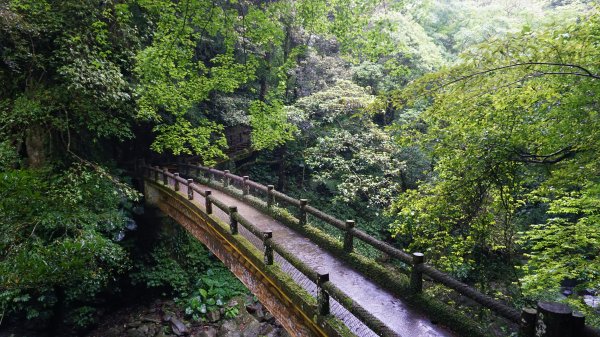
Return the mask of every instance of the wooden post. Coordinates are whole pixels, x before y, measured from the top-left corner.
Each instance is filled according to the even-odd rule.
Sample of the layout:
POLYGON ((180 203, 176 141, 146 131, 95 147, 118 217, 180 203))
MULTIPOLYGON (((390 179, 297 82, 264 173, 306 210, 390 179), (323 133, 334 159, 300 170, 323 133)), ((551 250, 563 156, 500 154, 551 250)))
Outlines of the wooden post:
POLYGON ((229 177, 228 176, 230 172, 229 170, 224 170, 224 187, 228 187, 230 183, 229 177))
POLYGON ((582 336, 585 328, 585 317, 582 313, 578 312, 573 312, 572 315, 572 336, 582 336))
POLYGON ((194 194, 192 186, 193 182, 193 179, 187 179, 187 191, 189 201, 194 199, 194 194))
POLYGON ((155 179, 154 179, 157 184, 159 180, 159 168, 160 167, 156 166, 154 171, 155 175, 155 179))
POLYGON ((265 265, 272 265, 274 260, 273 255, 273 249, 271 243, 272 235, 272 231, 270 230, 263 232, 264 255, 264 261, 265 265))
POLYGON ((274 185, 268 185, 267 188, 267 207, 272 207, 274 203, 274 194, 273 196, 274 185))
POLYGON ((419 267, 425 262, 425 258, 423 253, 416 252, 412 254, 413 265, 411 269, 410 286, 414 293, 421 293, 423 288, 422 272, 420 271, 419 267))
POLYGON ((238 223, 235 217, 235 215, 237 212, 237 207, 235 206, 229 206, 230 226, 230 231, 232 235, 234 235, 238 234, 238 223))
POLYGON ((323 284, 329 281, 329 273, 322 274, 317 272, 317 295, 318 311, 319 315, 325 316, 330 314, 330 310, 329 295, 323 288, 323 284))
POLYGON ((519 332, 518 337, 535 337, 535 327, 537 312, 534 308, 523 308, 521 314, 521 319, 519 328, 519 332))
POLYGON ((306 199, 300 199, 300 209, 299 222, 301 226, 305 226, 307 223, 307 213, 305 207, 307 206, 308 202, 308 200, 306 199))
POLYGON ((571 326, 573 317, 571 308, 566 304, 551 302, 543 302, 539 301, 537 305, 537 316, 535 336, 538 337, 575 337, 572 333, 572 328, 571 326))
POLYGON ((206 190, 205 193, 205 209, 207 214, 212 214, 212 203, 210 199, 212 194, 211 190, 206 190))
POLYGON ((168 185, 168 178, 167 176, 168 168, 164 168, 163 171, 163 185, 168 185))
POLYGON ((355 221, 353 220, 346 220, 346 230, 344 236, 344 244, 343 248, 345 252, 350 253, 353 251, 353 239, 352 230, 354 229, 355 225, 355 221))
POLYGON ((242 191, 244 196, 247 196, 249 193, 249 187, 248 182, 249 176, 243 176, 243 182, 242 191))
POLYGON ((177 178, 179 177, 179 173, 177 172, 175 172, 174 175, 174 187, 175 191, 179 191, 180 189, 179 182, 177 178))
POLYGON ((209 168, 208 167, 207 174, 207 178, 209 183, 211 182, 212 178, 211 170, 213 169, 209 168))

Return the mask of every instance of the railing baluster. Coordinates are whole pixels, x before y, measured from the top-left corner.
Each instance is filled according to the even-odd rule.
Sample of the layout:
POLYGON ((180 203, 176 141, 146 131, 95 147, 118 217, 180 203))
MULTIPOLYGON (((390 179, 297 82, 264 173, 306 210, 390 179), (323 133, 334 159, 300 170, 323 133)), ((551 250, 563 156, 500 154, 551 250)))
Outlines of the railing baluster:
POLYGON ((346 220, 346 230, 344 236, 344 243, 343 248, 345 252, 350 253, 353 251, 353 237, 352 230, 354 229, 355 225, 355 221, 353 220, 346 220))
POLYGON ((224 170, 224 187, 228 187, 230 184, 230 180, 229 175, 230 171, 228 170, 224 170))
POLYGON ((189 201, 194 199, 194 192, 192 187, 193 181, 193 179, 187 179, 187 191, 189 201))
POLYGON ((521 315, 521 319, 518 337, 535 337, 535 327, 537 312, 534 308, 523 308, 521 315))
POLYGON ((167 177, 168 168, 164 168, 163 171, 163 185, 168 186, 168 175, 167 177))
POLYGON ((212 214, 212 206, 211 197, 212 191, 210 190, 206 190, 205 193, 205 209, 207 214, 212 214))
POLYGON ((264 255, 264 261, 265 265, 272 265, 274 260, 273 255, 273 248, 271 244, 272 236, 272 232, 271 230, 263 232, 264 255))
POLYGON ((238 234, 238 223, 235 217, 235 215, 237 212, 237 207, 235 206, 231 206, 229 207, 230 225, 230 231, 232 235, 234 235, 238 234))
POLYGON ((249 193, 249 186, 247 182, 249 178, 249 176, 243 176, 243 181, 242 192, 244 196, 247 196, 249 193))
POLYGON ((412 289, 415 293, 421 293, 423 288, 423 284, 422 271, 421 272, 420 267, 425 261, 424 253, 416 252, 412 254, 413 262, 410 279, 410 285, 412 289))
POLYGON ((307 214, 306 209, 305 209, 308 203, 308 200, 306 199, 300 199, 300 209, 299 222, 301 226, 305 226, 307 223, 307 214))
POLYGON ((317 295, 318 311, 319 315, 325 316, 330 314, 330 300, 329 295, 323 287, 323 283, 329 282, 329 273, 322 274, 317 272, 317 283, 316 281, 317 289, 317 295))
POLYGON ((156 166, 154 171, 155 175, 155 179, 154 179, 157 184, 159 180, 159 170, 160 170, 158 166, 156 166))
POLYGON ((272 207, 274 203, 274 194, 273 196, 274 185, 268 185, 267 188, 267 207, 272 207))
POLYGON ((180 173, 176 172, 172 175, 174 175, 174 189, 175 191, 179 191, 180 189, 178 178, 179 178, 179 174, 180 173))

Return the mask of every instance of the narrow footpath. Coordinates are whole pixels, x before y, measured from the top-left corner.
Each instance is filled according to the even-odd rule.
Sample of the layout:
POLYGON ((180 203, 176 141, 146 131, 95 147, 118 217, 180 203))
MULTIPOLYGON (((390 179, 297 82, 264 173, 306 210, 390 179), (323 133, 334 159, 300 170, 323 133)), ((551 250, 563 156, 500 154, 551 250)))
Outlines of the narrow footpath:
MULTIPOLYGON (((449 337, 453 335, 450 331, 433 323, 426 317, 371 281, 348 265, 300 234, 249 205, 218 190, 196 183, 202 190, 210 189, 213 197, 228 205, 235 206, 241 215, 262 230, 271 230, 273 234, 273 240, 282 245, 290 252, 309 266, 317 271, 329 274, 331 282, 393 330, 405 337, 449 337)), ((332 313, 344 321, 357 336, 363 337, 378 336, 364 325, 337 303, 332 303, 332 313)), ((316 286, 303 275, 290 265, 283 263, 281 268, 289 274, 313 296, 316 292, 316 286)), ((255 238, 248 231, 242 230, 244 226, 239 226, 241 234, 261 250, 263 244, 255 238)), ((213 205, 213 213, 227 224, 229 220, 229 215, 213 205)), ((195 192, 193 202, 204 211, 205 199, 195 192)), ((183 183, 179 192, 182 196, 187 198, 187 188, 183 183)), ((285 262, 281 258, 276 257, 276 262, 285 262)))

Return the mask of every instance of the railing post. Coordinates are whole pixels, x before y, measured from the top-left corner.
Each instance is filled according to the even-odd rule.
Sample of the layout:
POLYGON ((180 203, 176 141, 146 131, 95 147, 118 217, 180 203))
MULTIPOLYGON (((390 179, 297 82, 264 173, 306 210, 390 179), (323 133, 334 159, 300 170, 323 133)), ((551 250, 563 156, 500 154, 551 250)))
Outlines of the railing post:
POLYGON ((521 317, 518 337, 535 337, 535 327, 537 312, 534 308, 523 308, 521 313, 521 317))
POLYGON ((206 172, 208 182, 210 183, 212 180, 211 168, 208 168, 207 170, 207 174, 206 172))
POLYGON ((421 293, 423 288, 423 284, 422 273, 420 267, 425 263, 425 258, 423 253, 415 252, 412 256, 413 265, 412 265, 410 281, 410 285, 414 293, 421 293))
POLYGON ((248 182, 249 176, 243 176, 243 182, 242 191, 244 196, 247 196, 249 193, 249 187, 248 182))
POLYGON ((573 314, 572 309, 567 305, 562 303, 548 302, 538 302, 537 307, 537 316, 535 336, 538 337, 572 337, 581 336, 581 334, 575 334, 573 323, 578 324, 576 323, 582 319, 573 314))
POLYGON ((212 214, 212 206, 211 197, 212 191, 210 190, 206 190, 205 193, 205 209, 207 214, 212 214))
POLYGON ((317 295, 318 311, 319 315, 325 316, 330 314, 330 310, 329 295, 323 287, 324 283, 329 281, 329 273, 322 274, 317 272, 317 295))
POLYGON ((578 312, 573 312, 572 317, 572 334, 574 337, 577 336, 583 335, 583 334, 585 327, 585 317, 582 313, 578 312))
POLYGON ((175 191, 179 191, 180 189, 179 182, 177 178, 179 177, 179 173, 177 172, 175 172, 174 175, 174 189, 175 191))
POLYGON ((224 187, 228 187, 230 184, 230 179, 228 175, 229 175, 230 171, 228 170, 224 170, 224 187))
POLYGON ((236 218, 235 218, 237 211, 237 207, 235 206, 229 206, 230 226, 230 231, 232 235, 234 235, 238 234, 238 223, 236 218))
POLYGON ((271 230, 263 232, 264 255, 264 261, 265 265, 272 265, 274 260, 273 255, 273 250, 271 242, 272 238, 272 232, 271 230))
POLYGON ((155 175, 155 179, 154 179, 157 184, 159 180, 159 168, 160 167, 156 166, 154 171, 155 175))
POLYGON ((193 183, 193 179, 187 179, 187 192, 189 201, 194 199, 194 195, 192 185, 193 183))
POLYGON ((195 167, 196 171, 196 177, 199 178, 200 178, 200 165, 198 162, 195 167))
POLYGON ((308 203, 308 200, 306 199, 300 199, 300 209, 299 222, 301 226, 305 226, 307 223, 307 216, 306 207, 308 203))
POLYGON ((350 253, 353 251, 353 236, 352 232, 355 226, 355 221, 353 220, 346 220, 346 230, 344 236, 344 244, 343 248, 345 252, 350 253))
POLYGON ((163 184, 167 186, 168 184, 168 178, 167 176, 168 168, 164 168, 163 171, 163 184))
POLYGON ((267 207, 272 207, 274 203, 274 194, 273 196, 274 185, 268 185, 267 188, 267 207))

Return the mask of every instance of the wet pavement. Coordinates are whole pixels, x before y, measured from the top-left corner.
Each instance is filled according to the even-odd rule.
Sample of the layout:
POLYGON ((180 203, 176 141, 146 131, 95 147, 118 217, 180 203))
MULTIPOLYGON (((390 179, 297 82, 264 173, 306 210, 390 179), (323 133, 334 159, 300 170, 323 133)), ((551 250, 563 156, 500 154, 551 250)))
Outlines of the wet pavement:
MULTIPOLYGON (((213 197, 230 206, 237 206, 238 213, 262 230, 271 230, 273 234, 273 239, 306 264, 318 272, 329 273, 330 281, 351 298, 401 336, 406 337, 446 337, 455 336, 450 331, 443 327, 437 326, 421 313, 411 308, 400 299, 380 287, 355 270, 344 262, 337 259, 332 254, 298 233, 249 205, 218 190, 196 183, 201 190, 211 189, 213 197)), ((359 336, 377 336, 340 305, 333 302, 331 311, 346 323, 353 332, 359 336)), ((276 262, 283 263, 282 269, 287 272, 310 293, 315 295, 316 286, 292 267, 279 257, 276 262)), ((229 223, 229 215, 213 204, 213 213, 225 222, 229 223)), ((194 202, 200 209, 204 210, 204 197, 194 192, 194 202)), ((240 230, 241 234, 245 236, 252 242, 262 248, 259 240, 246 231, 240 230)), ((187 188, 182 183, 180 193, 187 198, 187 188)))

